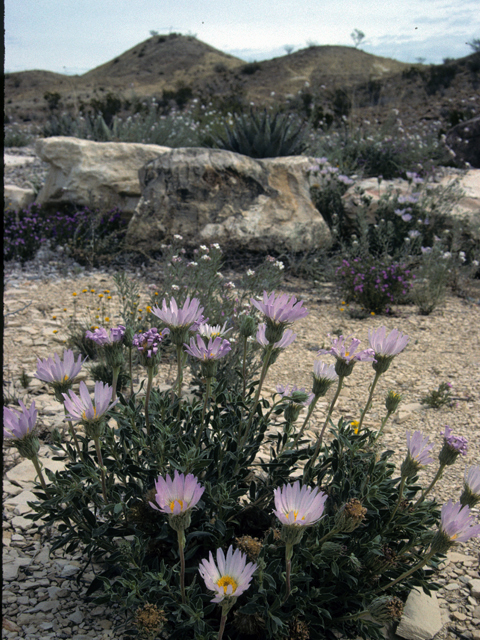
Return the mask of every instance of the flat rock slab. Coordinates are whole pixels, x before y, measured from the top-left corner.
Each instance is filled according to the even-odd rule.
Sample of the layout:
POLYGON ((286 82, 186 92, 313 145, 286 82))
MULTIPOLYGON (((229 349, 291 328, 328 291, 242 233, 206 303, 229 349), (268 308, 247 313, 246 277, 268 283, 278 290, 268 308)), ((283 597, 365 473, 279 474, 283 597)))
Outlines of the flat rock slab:
MULTIPOLYGON (((11 469, 7 472, 6 476, 9 481, 24 486, 28 483, 32 483, 36 480, 37 474, 34 465, 30 460, 23 460, 22 462, 11 469)), ((65 467, 65 463, 61 461, 58 461, 47 458, 40 458, 41 463, 45 469, 46 468, 53 472, 63 470, 65 467)), ((45 481, 48 483, 48 478, 44 472, 45 481)))
POLYGON ((443 625, 441 611, 435 593, 429 596, 419 589, 413 589, 410 593, 407 599, 402 617, 396 631, 396 635, 407 640, 429 640, 439 632, 443 625))

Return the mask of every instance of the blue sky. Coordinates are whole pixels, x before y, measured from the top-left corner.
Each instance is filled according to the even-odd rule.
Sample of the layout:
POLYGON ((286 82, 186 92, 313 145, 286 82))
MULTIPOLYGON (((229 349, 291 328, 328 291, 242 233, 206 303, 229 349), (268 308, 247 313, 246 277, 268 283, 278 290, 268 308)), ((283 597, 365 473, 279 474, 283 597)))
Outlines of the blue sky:
POLYGON ((150 30, 166 33, 173 31, 194 35, 207 44, 248 61, 266 59, 285 54, 285 45, 291 45, 296 50, 309 44, 354 46, 350 33, 356 28, 364 32, 365 38, 360 47, 366 52, 407 62, 423 59, 428 63, 441 63, 445 57, 458 58, 473 52, 466 43, 480 36, 480 0, 306 0, 148 0, 5 0, 5 68, 6 72, 39 69, 72 74, 81 74, 114 58, 149 37, 150 30))

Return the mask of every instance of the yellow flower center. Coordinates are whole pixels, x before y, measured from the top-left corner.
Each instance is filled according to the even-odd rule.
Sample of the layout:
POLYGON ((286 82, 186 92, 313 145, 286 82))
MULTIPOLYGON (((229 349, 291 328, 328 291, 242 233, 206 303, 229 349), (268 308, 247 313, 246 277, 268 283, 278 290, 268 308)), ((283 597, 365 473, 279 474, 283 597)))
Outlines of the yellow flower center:
POLYGON ((238 584, 232 576, 225 575, 220 578, 216 583, 219 587, 223 587, 224 591, 224 594, 227 594, 227 590, 230 585, 232 587, 232 591, 230 595, 234 594, 238 586, 238 584))
MULTIPOLYGON (((296 522, 298 515, 298 510, 293 512, 294 516, 294 522, 296 522)), ((285 514, 287 519, 289 518, 289 513, 287 513, 285 514)), ((304 515, 301 519, 301 520, 305 520, 305 516, 304 515)))
POLYGON ((180 506, 181 511, 183 511, 184 505, 184 504, 183 500, 172 500, 169 504, 170 508, 172 512, 173 513, 176 501, 180 506))
POLYGON ((67 376, 66 374, 63 379, 63 382, 66 382, 69 378, 68 374, 67 376))
MULTIPOLYGON (((84 411, 82 415, 84 420, 88 419, 87 418, 86 415, 86 411, 84 411)), ((96 407, 94 407, 94 415, 93 419, 96 419, 96 407)))

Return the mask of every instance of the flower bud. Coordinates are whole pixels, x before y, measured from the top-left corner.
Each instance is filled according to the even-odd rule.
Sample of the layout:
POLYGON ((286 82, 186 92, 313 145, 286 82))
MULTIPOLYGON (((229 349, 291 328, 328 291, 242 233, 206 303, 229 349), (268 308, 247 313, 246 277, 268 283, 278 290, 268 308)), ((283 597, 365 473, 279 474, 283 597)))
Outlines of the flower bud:
POLYGON ((334 542, 326 541, 328 542, 323 543, 320 549, 322 555, 329 559, 335 559, 345 554, 345 546, 334 542))
POLYGON ((245 338, 251 337, 255 334, 257 329, 255 320, 251 315, 247 315, 240 318, 240 324, 239 331, 241 336, 245 338))
POLYGON ((395 413, 402 399, 401 395, 393 391, 389 390, 386 397, 385 402, 385 407, 389 413, 395 413))
POLYGON ((27 433, 23 438, 13 441, 14 446, 16 447, 22 457, 32 460, 37 457, 40 447, 39 438, 31 433, 27 433))
POLYGON ((380 623, 386 623, 391 621, 400 619, 402 615, 404 606, 403 602, 397 596, 382 596, 372 601, 369 607, 369 612, 376 621, 380 623))
POLYGON ((283 336, 285 329, 285 324, 271 321, 269 318, 266 318, 266 325, 265 336, 269 344, 273 344, 281 340, 283 336))
POLYGON ((297 544, 301 541, 305 528, 304 526, 294 525, 282 525, 281 535, 281 539, 285 542, 286 546, 292 546, 297 544))
POLYGON ((335 516, 335 525, 341 532, 351 532, 359 526, 365 518, 367 511, 367 509, 362 506, 361 502, 357 499, 353 498, 344 505, 342 509, 339 510, 335 516))
POLYGON ((347 377, 352 373, 356 360, 352 359, 348 361, 338 358, 335 364, 335 371, 339 377, 347 377))

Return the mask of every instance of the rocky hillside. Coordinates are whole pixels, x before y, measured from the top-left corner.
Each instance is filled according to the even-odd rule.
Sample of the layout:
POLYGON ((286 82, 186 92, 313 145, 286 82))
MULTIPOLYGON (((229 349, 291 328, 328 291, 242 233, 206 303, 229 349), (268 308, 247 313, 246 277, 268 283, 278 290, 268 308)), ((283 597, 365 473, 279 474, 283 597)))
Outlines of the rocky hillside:
POLYGON ((80 76, 67 76, 44 71, 30 71, 7 74, 5 78, 5 111, 9 120, 19 122, 42 122, 52 113, 68 110, 77 113, 109 100, 120 109, 134 105, 136 101, 152 95, 183 107, 194 96, 205 102, 213 101, 216 107, 228 109, 232 106, 253 102, 257 105, 288 102, 290 107, 307 115, 330 113, 337 118, 348 114, 383 122, 394 107, 409 121, 441 120, 444 129, 479 113, 480 53, 439 65, 412 65, 372 55, 352 47, 334 46, 313 46, 270 60, 248 63, 217 50, 191 36, 171 34, 155 36, 137 45, 120 56, 80 76))

